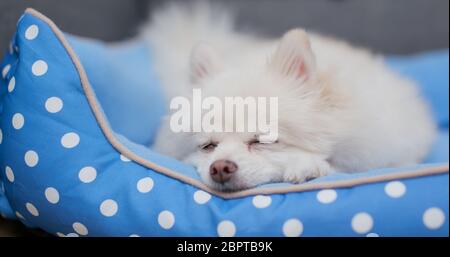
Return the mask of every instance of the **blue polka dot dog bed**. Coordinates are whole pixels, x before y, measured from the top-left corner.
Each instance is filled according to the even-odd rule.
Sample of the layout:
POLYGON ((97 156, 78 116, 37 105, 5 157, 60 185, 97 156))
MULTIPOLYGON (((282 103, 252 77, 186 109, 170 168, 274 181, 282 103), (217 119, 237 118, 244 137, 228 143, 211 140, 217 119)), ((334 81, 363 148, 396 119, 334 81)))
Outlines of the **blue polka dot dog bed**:
POLYGON ((7 218, 18 219, 28 226, 41 228, 50 233, 62 236, 380 236, 448 236, 449 183, 448 178, 448 50, 411 57, 390 57, 387 61, 395 68, 419 81, 425 94, 432 103, 440 131, 436 144, 425 163, 413 167, 380 169, 358 174, 337 174, 298 185, 274 184, 234 193, 215 192, 203 185, 194 169, 169 157, 158 154, 143 146, 151 144, 159 119, 165 110, 157 79, 151 73, 151 51, 138 41, 108 45, 95 41, 63 34, 50 20, 34 10, 28 9, 18 22, 17 31, 1 65, 2 77, 0 81, 0 165, 1 169, 0 212, 7 218))

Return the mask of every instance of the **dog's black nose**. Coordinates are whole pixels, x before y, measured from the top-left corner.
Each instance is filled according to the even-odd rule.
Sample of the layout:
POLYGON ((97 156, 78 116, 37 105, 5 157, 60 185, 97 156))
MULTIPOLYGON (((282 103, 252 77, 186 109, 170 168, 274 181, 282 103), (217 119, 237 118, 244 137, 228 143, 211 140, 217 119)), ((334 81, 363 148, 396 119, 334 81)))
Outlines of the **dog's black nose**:
POLYGON ((213 180, 218 183, 224 183, 230 180, 234 173, 237 171, 238 167, 235 163, 229 160, 215 160, 210 166, 210 175, 213 180))

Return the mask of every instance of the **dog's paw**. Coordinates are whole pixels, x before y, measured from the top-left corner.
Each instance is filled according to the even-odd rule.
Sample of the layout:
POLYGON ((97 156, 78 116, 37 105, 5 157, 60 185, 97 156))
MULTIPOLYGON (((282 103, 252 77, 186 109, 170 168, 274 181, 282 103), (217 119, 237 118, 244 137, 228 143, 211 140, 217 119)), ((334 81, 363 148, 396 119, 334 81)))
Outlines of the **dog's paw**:
POLYGON ((298 183, 302 183, 316 178, 328 175, 333 171, 327 161, 317 157, 307 157, 299 158, 296 162, 295 167, 291 167, 285 170, 283 178, 284 182, 298 183))

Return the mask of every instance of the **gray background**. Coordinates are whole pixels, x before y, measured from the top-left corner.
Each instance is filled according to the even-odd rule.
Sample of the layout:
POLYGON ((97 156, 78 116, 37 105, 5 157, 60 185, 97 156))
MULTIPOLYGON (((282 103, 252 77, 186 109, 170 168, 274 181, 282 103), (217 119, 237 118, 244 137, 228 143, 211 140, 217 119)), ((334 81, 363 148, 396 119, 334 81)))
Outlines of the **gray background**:
MULTIPOLYGON (((379 52, 403 54, 438 48, 449 48, 449 0, 443 0, 277 0, 217 0, 236 11, 239 28, 250 28, 264 34, 278 36, 290 28, 298 26, 346 39, 355 44, 369 47, 379 52)), ((79 35, 102 39, 108 41, 115 41, 127 38, 136 34, 138 25, 147 18, 148 10, 156 7, 167 1, 157 0, 0 0, 0 51, 2 54, 15 28, 16 21, 26 7, 33 7, 53 19, 60 28, 64 31, 79 35)))

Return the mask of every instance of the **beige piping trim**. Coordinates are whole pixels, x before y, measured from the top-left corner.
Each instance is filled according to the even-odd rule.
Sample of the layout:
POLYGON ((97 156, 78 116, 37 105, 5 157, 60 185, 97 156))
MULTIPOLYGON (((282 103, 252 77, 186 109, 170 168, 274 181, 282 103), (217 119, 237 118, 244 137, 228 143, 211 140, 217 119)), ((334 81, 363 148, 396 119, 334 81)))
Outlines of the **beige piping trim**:
POLYGON ((124 146, 116 139, 109 126, 107 121, 98 105, 94 92, 89 82, 85 71, 78 57, 66 39, 64 35, 54 23, 49 18, 37 11, 31 8, 27 8, 25 12, 32 15, 48 24, 56 36, 65 48, 73 63, 79 75, 81 84, 89 104, 100 127, 106 138, 113 147, 120 153, 131 160, 143 166, 154 170, 158 172, 186 183, 220 197, 227 199, 259 194, 279 194, 293 192, 299 192, 330 188, 342 188, 397 179, 401 179, 410 178, 448 173, 449 169, 448 164, 436 167, 432 167, 409 171, 369 177, 351 179, 339 181, 311 183, 295 185, 279 188, 257 188, 236 192, 221 192, 210 188, 201 182, 159 165, 145 159, 137 155, 124 146))

